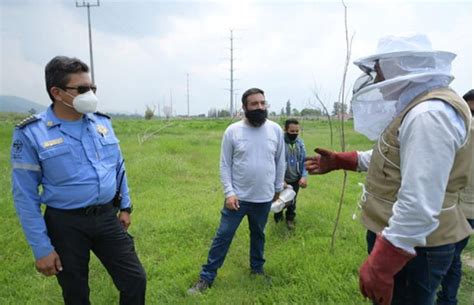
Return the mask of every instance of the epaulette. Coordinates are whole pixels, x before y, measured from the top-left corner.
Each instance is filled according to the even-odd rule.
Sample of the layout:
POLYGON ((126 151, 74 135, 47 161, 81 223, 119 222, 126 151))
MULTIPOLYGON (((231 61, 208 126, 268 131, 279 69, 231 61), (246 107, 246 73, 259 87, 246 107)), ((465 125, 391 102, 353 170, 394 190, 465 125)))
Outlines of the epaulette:
POLYGON ((97 111, 98 112, 94 112, 94 114, 105 117, 109 119, 110 119, 112 118, 108 115, 104 113, 97 111))
POLYGON ((20 123, 16 124, 16 127, 21 128, 19 129, 23 128, 29 124, 30 124, 40 119, 40 118, 35 115, 32 115, 22 120, 20 123))

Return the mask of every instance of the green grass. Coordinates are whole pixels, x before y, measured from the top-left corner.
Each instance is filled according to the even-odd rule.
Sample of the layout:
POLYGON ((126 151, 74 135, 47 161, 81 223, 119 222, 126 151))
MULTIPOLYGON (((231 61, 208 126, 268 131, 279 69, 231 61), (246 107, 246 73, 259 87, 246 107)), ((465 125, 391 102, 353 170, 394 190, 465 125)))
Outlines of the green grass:
MULTIPOLYGON (((135 238, 136 248, 147 273, 147 304, 370 304, 360 296, 358 286, 358 268, 366 256, 365 231, 358 221, 352 219, 360 191, 356 183, 364 181, 364 174, 350 172, 334 253, 329 252, 331 235, 338 204, 342 173, 336 172, 323 176, 310 176, 308 188, 300 192, 297 211, 297 229, 290 233, 282 223, 276 225, 270 217, 266 232, 266 270, 272 277, 272 283, 249 276, 249 247, 248 226, 245 219, 235 237, 225 262, 211 290, 202 296, 188 297, 185 292, 197 278, 218 225, 223 199, 219 176, 219 160, 221 136, 229 120, 156 121, 114 120, 114 126, 125 157, 132 200, 135 206, 130 231, 135 238), (137 139, 145 130, 149 132, 160 131, 140 146, 137 139)), ((10 185, 9 153, 13 126, 18 117, 0 116, 0 205, 3 209, 3 229, 0 234, 2 246, 0 252, 0 304, 62 304, 61 292, 55 278, 45 278, 35 271, 33 257, 24 237, 13 207, 10 185)), ((90 277, 91 297, 92 304, 118 304, 118 295, 108 275, 97 259, 92 257, 90 277)), ((330 147, 328 123, 321 121, 303 121, 303 136, 309 152, 316 147, 330 147)), ((346 127, 347 150, 371 148, 371 143, 353 131, 349 122, 346 127)), ((474 272, 465 270, 460 304, 472 304, 472 293, 474 285, 474 272)), ((474 245, 470 243, 468 251, 474 254, 474 245)), ((335 142, 333 148, 338 149, 339 143, 335 142)))

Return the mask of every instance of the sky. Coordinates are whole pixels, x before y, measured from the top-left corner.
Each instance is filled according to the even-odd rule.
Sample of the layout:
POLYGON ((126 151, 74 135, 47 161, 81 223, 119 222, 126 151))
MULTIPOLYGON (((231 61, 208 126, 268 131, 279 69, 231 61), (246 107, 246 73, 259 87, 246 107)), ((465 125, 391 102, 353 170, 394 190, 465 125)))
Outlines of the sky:
MULTIPOLYGON (((207 114, 210 108, 230 109, 230 29, 234 37, 234 98, 237 109, 241 107, 241 95, 247 88, 256 87, 263 89, 271 111, 279 113, 289 99, 293 109, 317 106, 315 90, 330 110, 338 97, 342 81, 346 52, 344 9, 341 1, 265 0, 203 1, 183 0, 179 1, 163 0, 102 0, 99 7, 91 7, 93 57, 100 111, 144 114, 146 106, 157 107, 156 114, 163 114, 163 107, 173 105, 173 115, 187 115, 187 75, 189 75, 189 115, 207 114)), ((76 57, 90 65, 87 14, 87 8, 77 8, 75 0, 0 0, 0 95, 13 95, 29 99, 46 106, 50 104, 44 82, 44 67, 50 59, 57 55, 76 57)), ((431 40, 434 49, 457 53, 452 70, 455 79, 451 85, 461 95, 473 87, 473 26, 472 22, 473 10, 471 1, 435 1, 409 0, 376 1, 346 0, 348 32, 353 39, 350 64, 347 76, 347 91, 361 71, 352 63, 355 59, 374 54, 380 37, 389 35, 426 34, 431 40)), ((94 4, 98 1, 84 1, 94 4)))

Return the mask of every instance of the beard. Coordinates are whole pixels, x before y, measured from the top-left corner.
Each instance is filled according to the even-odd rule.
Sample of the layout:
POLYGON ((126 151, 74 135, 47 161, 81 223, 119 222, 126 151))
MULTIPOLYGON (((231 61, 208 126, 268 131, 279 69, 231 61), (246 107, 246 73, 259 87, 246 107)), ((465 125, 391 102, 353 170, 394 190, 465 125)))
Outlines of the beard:
POLYGON ((265 121, 268 115, 268 111, 266 109, 264 110, 260 109, 250 110, 245 109, 245 116, 250 124, 255 127, 258 127, 262 125, 265 121))

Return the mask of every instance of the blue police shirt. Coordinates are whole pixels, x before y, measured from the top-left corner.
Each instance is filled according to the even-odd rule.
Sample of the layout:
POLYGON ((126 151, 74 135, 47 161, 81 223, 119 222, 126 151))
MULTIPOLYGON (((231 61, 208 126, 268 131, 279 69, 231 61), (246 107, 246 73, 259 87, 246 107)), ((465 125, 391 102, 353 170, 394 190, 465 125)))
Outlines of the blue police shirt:
MULTIPOLYGON (((72 122, 62 120, 55 116, 53 108, 49 107, 46 111, 39 114, 32 118, 28 124, 20 124, 14 131, 11 151, 12 179, 13 196, 16 210, 26 236, 36 259, 46 256, 51 253, 54 249, 47 234, 47 229, 40 208, 41 204, 60 209, 75 209, 110 202, 114 196, 125 166, 120 167, 122 157, 118 140, 115 135, 109 118, 100 114, 85 114, 80 120, 72 122)), ((126 174, 122 181, 121 191, 122 197, 121 208, 126 208, 131 206, 128 188, 126 174)))

